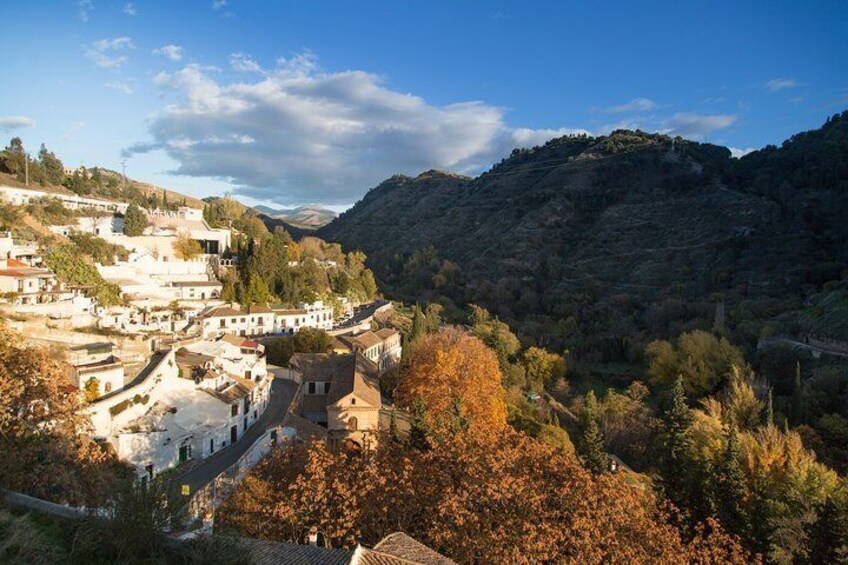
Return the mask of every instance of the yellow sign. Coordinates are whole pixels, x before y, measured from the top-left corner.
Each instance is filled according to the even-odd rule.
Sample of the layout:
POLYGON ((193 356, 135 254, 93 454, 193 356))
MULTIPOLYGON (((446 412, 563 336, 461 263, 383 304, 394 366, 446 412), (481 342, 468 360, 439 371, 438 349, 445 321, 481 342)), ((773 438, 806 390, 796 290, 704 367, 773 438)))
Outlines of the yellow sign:
POLYGON ((190 485, 186 484, 182 484, 184 485, 181 485, 181 494, 184 496, 189 496, 190 494, 190 485))

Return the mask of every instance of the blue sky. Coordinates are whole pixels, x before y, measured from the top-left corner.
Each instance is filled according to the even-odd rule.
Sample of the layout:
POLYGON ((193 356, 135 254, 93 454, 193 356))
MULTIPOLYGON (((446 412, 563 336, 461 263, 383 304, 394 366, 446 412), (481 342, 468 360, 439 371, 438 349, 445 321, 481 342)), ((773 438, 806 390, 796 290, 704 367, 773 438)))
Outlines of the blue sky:
POLYGON ((431 167, 476 175, 518 146, 539 144, 554 136, 580 132, 603 134, 618 127, 661 131, 726 145, 739 152, 781 141, 795 132, 819 126, 827 116, 848 108, 848 2, 535 2, 300 2, 247 0, 83 1, 29 2, 4 11, 4 37, 7 53, 0 63, 0 137, 20 136, 33 153, 43 141, 70 165, 99 165, 119 170, 125 157, 128 175, 200 197, 230 191, 250 203, 298 204, 319 203, 344 209, 384 178, 396 173, 416 174, 431 167))

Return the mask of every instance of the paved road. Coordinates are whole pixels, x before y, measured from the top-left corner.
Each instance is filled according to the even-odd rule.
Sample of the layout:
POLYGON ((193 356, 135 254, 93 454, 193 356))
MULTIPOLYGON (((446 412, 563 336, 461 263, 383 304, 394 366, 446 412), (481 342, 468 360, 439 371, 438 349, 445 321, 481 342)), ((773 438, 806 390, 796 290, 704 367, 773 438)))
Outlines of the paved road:
POLYGON ((762 345, 774 344, 776 343, 789 345, 796 348, 805 349, 814 352, 841 357, 848 358, 848 354, 843 351, 815 345, 787 338, 778 337, 774 338, 768 338, 760 341, 762 345))
POLYGON ((293 399, 297 388, 296 384, 290 381, 275 378, 271 386, 271 394, 268 407, 262 415, 235 444, 231 445, 203 460, 185 473, 174 478, 173 482, 179 485, 189 484, 193 494, 235 463, 268 428, 279 424, 284 418, 293 399))
POLYGON ((333 328, 334 331, 354 327, 365 321, 369 320, 379 308, 389 303, 389 301, 381 299, 378 299, 374 301, 356 308, 354 314, 351 319, 333 328))

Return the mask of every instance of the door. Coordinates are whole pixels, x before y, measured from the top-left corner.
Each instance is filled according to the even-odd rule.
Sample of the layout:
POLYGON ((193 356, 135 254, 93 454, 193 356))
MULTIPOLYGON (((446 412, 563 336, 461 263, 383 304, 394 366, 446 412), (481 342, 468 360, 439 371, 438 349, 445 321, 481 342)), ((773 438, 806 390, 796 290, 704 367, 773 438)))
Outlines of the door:
POLYGON ((238 433, 238 426, 236 425, 237 426, 232 426, 230 432, 231 443, 235 443, 237 441, 238 433))

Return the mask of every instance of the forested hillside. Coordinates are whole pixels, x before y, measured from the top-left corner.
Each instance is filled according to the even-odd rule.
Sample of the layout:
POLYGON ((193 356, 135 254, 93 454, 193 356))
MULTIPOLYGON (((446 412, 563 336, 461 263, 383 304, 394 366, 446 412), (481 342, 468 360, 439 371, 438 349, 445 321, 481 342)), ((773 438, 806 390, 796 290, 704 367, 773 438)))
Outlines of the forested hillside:
POLYGON ((752 348, 761 336, 775 333, 798 336, 811 334, 846 340, 844 324, 830 324, 809 310, 810 300, 838 300, 848 256, 848 112, 830 118, 820 129, 793 136, 780 147, 771 146, 734 160, 727 148, 655 134, 618 130, 605 137, 562 137, 530 150, 520 150, 475 179, 431 171, 415 177, 390 177, 318 234, 368 254, 371 266, 390 295, 408 301, 439 301, 458 318, 467 303, 479 304, 512 325, 523 337, 599 361, 634 361, 650 339, 673 337, 693 327, 728 331, 734 341, 752 348))

